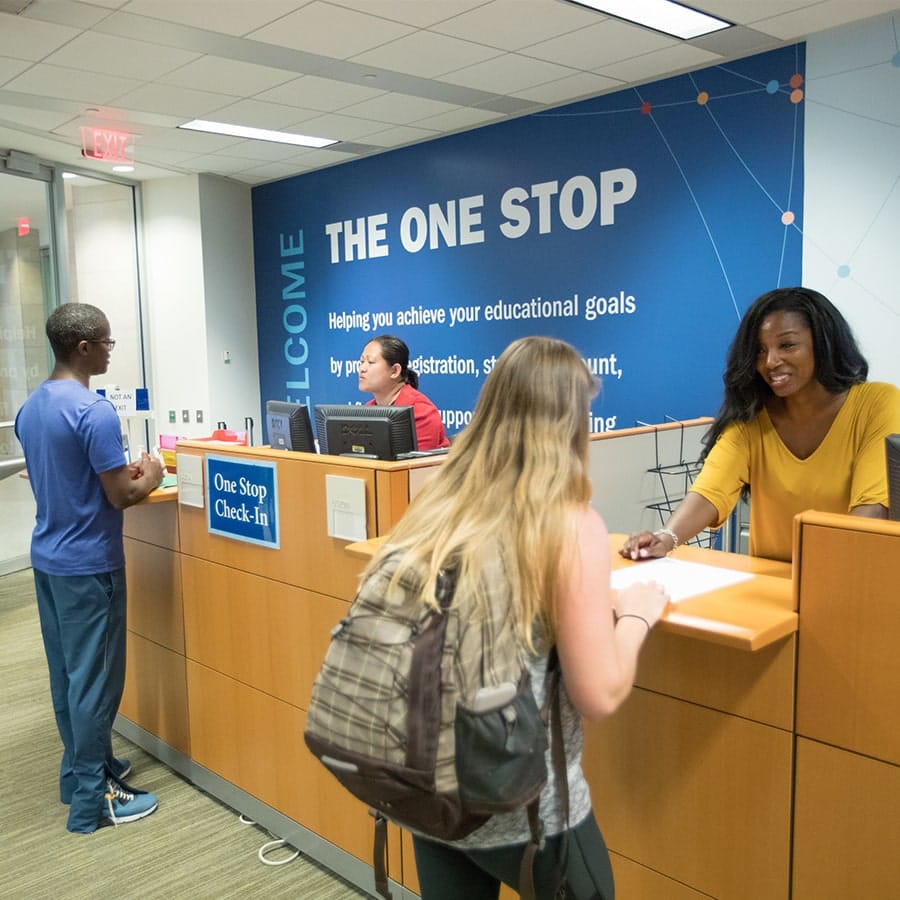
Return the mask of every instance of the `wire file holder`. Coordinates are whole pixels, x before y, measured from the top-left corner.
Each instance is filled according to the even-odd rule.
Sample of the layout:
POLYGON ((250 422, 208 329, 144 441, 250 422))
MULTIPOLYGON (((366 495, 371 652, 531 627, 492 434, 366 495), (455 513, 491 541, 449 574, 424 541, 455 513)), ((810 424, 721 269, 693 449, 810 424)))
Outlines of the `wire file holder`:
MULTIPOLYGON (((652 427, 654 434, 655 465, 646 471, 657 475, 662 499, 656 502, 647 504, 646 508, 655 511, 659 518, 660 528, 664 525, 668 518, 687 493, 702 465, 700 459, 684 460, 684 423, 666 415, 667 420, 679 425, 679 449, 677 462, 665 463, 661 461, 658 426, 636 421, 637 426, 652 427)), ((684 543, 708 549, 717 545, 718 533, 711 529, 705 529, 684 543)))

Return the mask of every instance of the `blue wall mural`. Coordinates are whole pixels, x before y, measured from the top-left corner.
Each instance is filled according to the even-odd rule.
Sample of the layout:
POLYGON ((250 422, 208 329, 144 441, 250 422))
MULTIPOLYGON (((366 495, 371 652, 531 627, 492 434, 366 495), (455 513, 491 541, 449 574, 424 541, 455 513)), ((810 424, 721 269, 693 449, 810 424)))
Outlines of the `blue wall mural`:
POLYGON ((741 313, 757 295, 776 286, 800 283, 803 182, 803 45, 798 45, 256 188, 253 207, 262 401, 282 398, 307 403, 364 402, 370 398, 359 391, 354 367, 367 341, 385 331, 406 340, 423 389, 436 403, 451 434, 465 426, 490 365, 512 339, 529 334, 555 335, 576 345, 602 384, 591 413, 592 432, 715 413, 721 399, 721 365, 741 313))

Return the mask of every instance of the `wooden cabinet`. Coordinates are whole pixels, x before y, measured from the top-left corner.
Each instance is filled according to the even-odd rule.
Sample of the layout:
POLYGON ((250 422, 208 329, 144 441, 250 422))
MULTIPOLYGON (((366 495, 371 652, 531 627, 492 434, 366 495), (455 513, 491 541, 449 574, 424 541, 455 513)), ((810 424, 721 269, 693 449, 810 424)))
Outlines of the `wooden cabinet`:
POLYGON ((859 896, 871 900, 894 900, 900 885, 900 715, 900 523, 808 512, 798 517, 795 541, 800 609, 797 691, 797 749, 794 824, 793 900, 827 900, 859 896))

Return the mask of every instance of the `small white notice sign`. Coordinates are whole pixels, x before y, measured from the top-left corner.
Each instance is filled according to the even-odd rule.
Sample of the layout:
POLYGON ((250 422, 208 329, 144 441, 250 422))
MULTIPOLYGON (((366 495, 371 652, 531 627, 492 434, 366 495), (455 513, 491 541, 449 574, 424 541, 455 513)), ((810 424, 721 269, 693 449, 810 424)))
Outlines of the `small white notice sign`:
POLYGON ((710 592, 751 579, 753 574, 669 558, 661 558, 635 564, 626 568, 614 570, 611 575, 611 587, 616 590, 621 590, 635 583, 648 582, 657 582, 666 590, 672 602, 678 602, 689 597, 710 592))
POLYGON ((329 536, 349 541, 362 541, 367 539, 366 524, 365 481, 361 479, 329 474, 325 476, 326 480, 326 496, 327 532, 329 536))
POLYGON ((204 509, 204 490, 203 457, 177 452, 176 457, 176 465, 178 481, 178 500, 180 504, 204 509))

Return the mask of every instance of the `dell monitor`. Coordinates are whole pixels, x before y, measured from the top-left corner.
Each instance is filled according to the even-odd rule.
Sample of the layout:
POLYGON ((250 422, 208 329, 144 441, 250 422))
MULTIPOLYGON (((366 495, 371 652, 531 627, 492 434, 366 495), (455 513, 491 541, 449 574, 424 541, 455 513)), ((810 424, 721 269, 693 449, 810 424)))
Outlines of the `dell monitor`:
POLYGON ((302 404, 283 401, 269 400, 266 404, 266 417, 268 441, 271 448, 316 453, 315 439, 308 407, 302 404))
POLYGON ((900 521, 900 434, 893 434, 886 437, 886 459, 889 501, 889 518, 896 521, 900 521))
POLYGON ((321 404, 315 406, 315 423, 321 453, 371 459, 396 460, 416 451, 417 445, 413 406, 366 406, 321 404))

